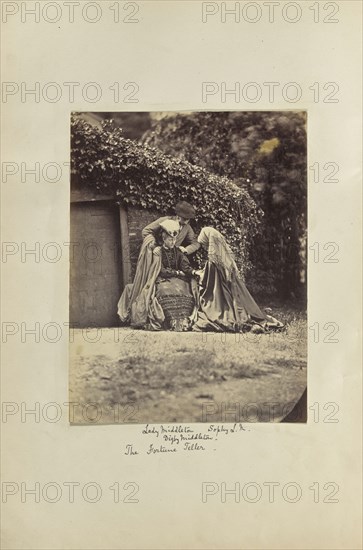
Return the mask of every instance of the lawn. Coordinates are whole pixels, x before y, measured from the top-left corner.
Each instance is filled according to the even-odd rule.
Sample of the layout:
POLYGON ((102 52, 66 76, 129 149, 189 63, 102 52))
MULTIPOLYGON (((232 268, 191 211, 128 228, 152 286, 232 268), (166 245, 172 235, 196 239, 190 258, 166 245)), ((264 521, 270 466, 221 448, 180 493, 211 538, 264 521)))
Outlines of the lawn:
POLYGON ((286 308, 274 308, 273 315, 287 323, 286 331, 282 333, 258 334, 194 333, 152 332, 127 328, 78 329, 73 331, 73 341, 70 345, 70 401, 83 404, 74 408, 73 423, 105 423, 138 422, 142 423, 224 421, 280 421, 296 403, 306 387, 307 335, 306 317, 303 312, 286 308))

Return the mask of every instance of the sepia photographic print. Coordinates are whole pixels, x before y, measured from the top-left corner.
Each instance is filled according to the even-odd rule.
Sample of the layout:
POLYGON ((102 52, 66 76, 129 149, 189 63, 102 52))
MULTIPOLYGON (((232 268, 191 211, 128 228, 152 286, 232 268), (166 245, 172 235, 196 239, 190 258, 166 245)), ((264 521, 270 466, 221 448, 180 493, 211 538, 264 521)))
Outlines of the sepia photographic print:
POLYGON ((70 330, 69 401, 83 405, 74 408, 70 421, 75 424, 161 423, 186 422, 306 422, 307 368, 307 131, 306 111, 188 111, 179 112, 74 112, 71 117, 70 261, 70 330))

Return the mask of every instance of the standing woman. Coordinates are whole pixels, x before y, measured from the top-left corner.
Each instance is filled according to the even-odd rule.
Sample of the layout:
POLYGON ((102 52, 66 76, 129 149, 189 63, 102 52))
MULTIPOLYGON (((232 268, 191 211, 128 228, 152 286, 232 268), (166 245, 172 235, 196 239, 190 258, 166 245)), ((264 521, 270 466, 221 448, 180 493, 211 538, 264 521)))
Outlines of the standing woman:
POLYGON ((242 330, 244 326, 254 324, 260 325, 261 330, 282 329, 283 324, 262 311, 254 300, 240 276, 233 253, 222 234, 212 227, 204 227, 197 240, 208 253, 208 259, 204 269, 201 274, 200 287, 200 306, 197 319, 192 329, 197 331, 204 330, 229 331, 238 332, 242 330))

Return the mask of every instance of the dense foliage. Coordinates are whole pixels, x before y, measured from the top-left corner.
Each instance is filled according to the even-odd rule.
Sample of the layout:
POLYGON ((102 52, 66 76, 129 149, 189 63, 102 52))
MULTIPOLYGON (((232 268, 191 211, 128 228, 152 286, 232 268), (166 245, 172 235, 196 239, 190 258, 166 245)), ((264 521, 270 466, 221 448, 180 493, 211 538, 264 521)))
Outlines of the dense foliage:
POLYGON ((249 274, 249 283, 254 292, 273 294, 288 297, 296 297, 304 294, 306 281, 306 264, 305 251, 307 190, 305 113, 299 112, 202 112, 189 114, 178 114, 161 119, 143 136, 143 143, 158 147, 166 153, 188 161, 221 176, 225 176, 232 180, 242 189, 247 190, 265 214, 258 233, 254 237, 250 252, 250 263, 254 268, 249 274))
POLYGON ((115 126, 111 120, 103 120, 102 129, 89 124, 77 116, 73 116, 71 122, 72 174, 78 185, 91 188, 101 194, 110 194, 120 199, 126 204, 157 211, 162 215, 173 213, 174 205, 180 200, 185 200, 196 206, 197 214, 194 226, 197 231, 203 226, 210 225, 221 231, 227 238, 237 257, 239 267, 244 271, 247 266, 247 249, 249 243, 258 230, 259 210, 247 191, 240 188, 227 178, 209 172, 201 166, 196 166, 185 160, 166 155, 157 148, 143 145, 123 137, 122 129, 115 126))

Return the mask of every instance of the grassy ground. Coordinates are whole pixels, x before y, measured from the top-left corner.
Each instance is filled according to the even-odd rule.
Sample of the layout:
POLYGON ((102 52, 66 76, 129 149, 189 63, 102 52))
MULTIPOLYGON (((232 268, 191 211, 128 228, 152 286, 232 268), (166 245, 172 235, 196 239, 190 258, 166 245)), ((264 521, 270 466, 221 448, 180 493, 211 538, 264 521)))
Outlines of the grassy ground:
POLYGON ((163 422, 238 421, 278 421, 290 411, 306 387, 306 318, 303 312, 285 308, 273 308, 274 316, 287 323, 287 332, 272 334, 253 334, 183 333, 136 331, 126 328, 88 329, 74 331, 74 340, 70 349, 70 401, 78 403, 96 403, 94 407, 78 406, 75 410, 73 421, 77 423, 90 423, 97 418, 97 423, 134 422, 150 423, 163 422), (233 404, 240 418, 233 418, 233 413, 229 413, 229 417, 223 417, 233 404), (267 404, 275 403, 272 416, 271 409, 267 404))

